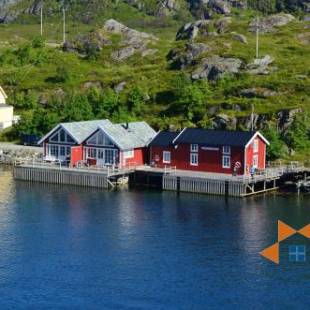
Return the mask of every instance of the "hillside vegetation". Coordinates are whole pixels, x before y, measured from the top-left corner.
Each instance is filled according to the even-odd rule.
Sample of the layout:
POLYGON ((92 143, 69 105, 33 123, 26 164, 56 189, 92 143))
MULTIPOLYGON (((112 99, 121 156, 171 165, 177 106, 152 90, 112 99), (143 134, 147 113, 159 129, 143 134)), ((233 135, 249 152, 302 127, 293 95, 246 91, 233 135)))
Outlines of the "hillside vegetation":
POLYGON ((42 135, 58 122, 99 118, 110 118, 114 121, 144 119, 157 129, 191 126, 236 129, 261 129, 273 143, 269 158, 286 157, 307 158, 310 145, 309 135, 310 89, 309 73, 310 69, 309 25, 307 21, 304 1, 259 1, 248 1, 248 5, 261 11, 242 7, 243 1, 218 1, 229 5, 229 12, 223 12, 213 6, 203 7, 195 2, 177 1, 165 2, 160 8, 157 1, 144 0, 135 2, 87 1, 73 1, 66 3, 67 15, 67 43, 62 46, 61 4, 56 1, 45 1, 45 13, 44 36, 40 38, 39 14, 41 1, 18 1, 9 6, 10 20, 0 26, 0 83, 8 93, 10 102, 22 118, 18 126, 2 135, 2 139, 13 139, 23 133, 42 135), (259 61, 255 61, 256 55, 256 27, 260 28, 259 45, 259 61), (282 9, 294 13, 295 19, 290 15, 268 15, 282 9))

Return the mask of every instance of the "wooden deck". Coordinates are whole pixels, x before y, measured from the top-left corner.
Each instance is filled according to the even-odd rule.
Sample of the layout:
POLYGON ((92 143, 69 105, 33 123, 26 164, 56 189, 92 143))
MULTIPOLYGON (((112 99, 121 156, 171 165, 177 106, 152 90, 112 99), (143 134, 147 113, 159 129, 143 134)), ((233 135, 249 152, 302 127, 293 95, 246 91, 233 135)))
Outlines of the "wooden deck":
MULTIPOLYGON (((63 166, 60 164, 49 164, 42 162, 28 162, 26 163, 17 163, 14 167, 14 176, 16 179, 39 182, 61 184, 67 184, 81 186, 103 188, 110 188, 115 187, 120 179, 134 175, 141 174, 145 176, 145 184, 150 184, 155 177, 159 180, 160 188, 164 190, 170 190, 180 192, 188 192, 210 194, 239 197, 245 197, 251 195, 267 192, 278 188, 278 182, 284 175, 288 175, 296 173, 301 173, 310 174, 310 168, 301 167, 283 166, 279 167, 269 168, 260 173, 253 176, 234 176, 226 174, 216 173, 199 172, 184 170, 178 170, 171 167, 161 168, 146 166, 134 166, 123 169, 118 169, 114 167, 87 167, 75 168, 63 166)), ((136 177, 131 178, 131 183, 135 184, 136 177)))

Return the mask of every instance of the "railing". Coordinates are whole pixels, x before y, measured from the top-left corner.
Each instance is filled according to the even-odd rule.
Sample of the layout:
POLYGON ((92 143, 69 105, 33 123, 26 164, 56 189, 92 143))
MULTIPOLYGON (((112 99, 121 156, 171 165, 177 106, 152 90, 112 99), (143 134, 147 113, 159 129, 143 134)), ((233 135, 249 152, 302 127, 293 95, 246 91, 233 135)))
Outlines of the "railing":
POLYGON ((164 174, 171 174, 176 173, 176 166, 166 166, 165 164, 164 169, 164 174))

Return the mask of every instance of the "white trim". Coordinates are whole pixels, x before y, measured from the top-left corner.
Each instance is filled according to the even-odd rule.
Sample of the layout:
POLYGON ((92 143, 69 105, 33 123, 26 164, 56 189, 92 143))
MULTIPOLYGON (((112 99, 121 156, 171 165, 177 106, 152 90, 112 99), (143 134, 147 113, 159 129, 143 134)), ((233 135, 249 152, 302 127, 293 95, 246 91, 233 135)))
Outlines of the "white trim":
POLYGON ((270 145, 269 141, 265 138, 264 137, 261 133, 257 131, 248 142, 245 146, 246 148, 252 143, 253 139, 254 139, 258 136, 268 145, 270 145))
POLYGON ((0 91, 2 94, 4 98, 5 99, 9 98, 8 97, 5 92, 3 88, 0 86, 0 91))
MULTIPOLYGON (((116 146, 121 150, 123 151, 125 150, 121 147, 120 146, 105 130, 100 126, 96 129, 102 130, 110 139, 114 144, 116 146)), ((86 139, 88 139, 97 131, 94 131, 92 135, 91 135, 86 139)))
POLYGON ((222 168, 227 169, 231 169, 231 155, 228 154, 228 155, 223 154, 222 157, 222 168), (224 158, 228 158, 229 160, 229 166, 224 165, 224 158))
POLYGON ((162 161, 163 163, 170 164, 171 162, 171 152, 169 151, 163 151, 163 155, 162 159, 163 157, 162 161), (169 154, 169 161, 165 160, 165 154, 169 154))
POLYGON ((256 169, 258 168, 259 164, 259 155, 257 154, 253 154, 252 162, 252 166, 256 169))
POLYGON ((190 152, 195 153, 195 152, 199 152, 199 144, 195 143, 196 144, 190 144, 190 152), (195 145, 195 149, 194 147, 195 145))
POLYGON ((41 144, 50 136, 55 133, 61 128, 76 142, 74 143, 80 144, 68 131, 64 128, 62 124, 59 124, 55 127, 42 138, 41 138, 37 144, 41 144))
POLYGON ((175 142, 187 128, 185 127, 175 138, 172 142, 173 145, 175 142))
POLYGON ((123 153, 125 159, 129 159, 134 158, 134 149, 127 149, 129 150, 124 150, 123 153))
POLYGON ((190 156, 190 165, 193 166, 199 166, 199 154, 196 152, 192 153, 191 151, 190 156), (192 160, 192 155, 197 157, 197 163, 193 163, 192 160))
POLYGON ((227 145, 223 146, 222 147, 222 154, 227 155, 231 155, 231 146, 227 145), (225 152, 225 148, 228 148, 228 152, 225 152))
POLYGON ((245 147, 244 150, 244 170, 243 174, 246 175, 247 171, 246 170, 247 163, 246 162, 247 158, 246 154, 247 156, 247 147, 245 147))

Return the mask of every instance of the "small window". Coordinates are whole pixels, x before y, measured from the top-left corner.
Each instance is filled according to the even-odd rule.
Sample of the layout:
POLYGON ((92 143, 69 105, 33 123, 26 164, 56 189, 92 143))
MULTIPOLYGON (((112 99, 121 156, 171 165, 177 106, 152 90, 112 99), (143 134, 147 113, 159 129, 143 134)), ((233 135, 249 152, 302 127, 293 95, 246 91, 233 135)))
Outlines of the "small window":
POLYGON ((254 155, 253 158, 253 166, 254 168, 258 168, 258 155, 254 155))
POLYGON ((225 168, 231 168, 231 160, 230 156, 224 155, 222 159, 222 167, 225 168))
POLYGON ((191 152, 198 152, 198 144, 191 144, 191 152))
POLYGON ((194 166, 198 166, 198 154, 196 153, 191 153, 190 156, 190 165, 194 166))
POLYGON ((134 150, 128 150, 124 152, 124 158, 128 159, 129 158, 133 158, 134 156, 134 150))
POLYGON ((305 262, 306 260, 306 247, 303 245, 291 245, 293 246, 289 246, 289 261, 292 262, 305 262))
POLYGON ((258 139, 254 139, 253 144, 253 152, 258 152, 259 144, 259 143, 258 139))
POLYGON ((66 147, 64 146, 60 146, 60 156, 66 156, 66 147))
POLYGON ((223 154, 231 154, 231 147, 229 146, 223 146, 223 154))
POLYGON ((163 151, 163 163, 171 163, 171 152, 167 151, 163 151))

